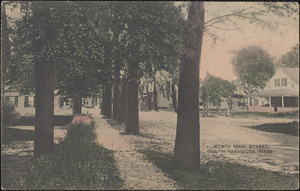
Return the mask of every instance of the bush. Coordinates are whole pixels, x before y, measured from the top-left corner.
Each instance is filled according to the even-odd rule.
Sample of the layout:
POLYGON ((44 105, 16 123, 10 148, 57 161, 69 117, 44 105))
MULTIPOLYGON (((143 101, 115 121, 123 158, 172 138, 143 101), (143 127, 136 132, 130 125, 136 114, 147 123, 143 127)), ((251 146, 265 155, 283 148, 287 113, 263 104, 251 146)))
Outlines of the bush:
POLYGON ((26 189, 53 189, 57 190, 74 189, 95 189, 99 190, 104 189, 120 189, 123 183, 115 166, 112 152, 102 147, 95 142, 96 135, 95 132, 95 128, 93 124, 91 125, 79 123, 80 124, 73 124, 69 125, 67 135, 65 140, 55 147, 56 148, 47 155, 44 155, 37 159, 25 182, 26 189))
POLYGON ((17 121, 20 115, 20 114, 15 111, 15 107, 11 104, 7 102, 4 102, 3 114, 2 123, 4 126, 14 122, 17 121))
MULTIPOLYGON (((35 124, 35 116, 29 115, 20 116, 18 115, 12 120, 7 121, 7 125, 12 126, 34 126, 35 124)), ((54 115, 54 119, 53 120, 54 126, 63 126, 71 123, 73 119, 73 116, 61 115, 54 115)))

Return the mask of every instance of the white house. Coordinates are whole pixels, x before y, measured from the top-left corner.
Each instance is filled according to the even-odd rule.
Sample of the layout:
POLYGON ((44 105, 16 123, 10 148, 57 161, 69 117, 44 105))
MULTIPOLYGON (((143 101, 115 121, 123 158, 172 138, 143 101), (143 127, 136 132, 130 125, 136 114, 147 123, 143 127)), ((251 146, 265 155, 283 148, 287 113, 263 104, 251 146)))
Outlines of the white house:
POLYGON ((278 112, 290 112, 299 110, 299 102, 298 104, 299 96, 299 68, 278 68, 274 75, 272 77, 267 83, 263 91, 251 94, 248 102, 250 103, 248 109, 251 112, 271 112, 269 113, 278 112))
MULTIPOLYGON (((34 94, 22 95, 19 91, 13 90, 5 90, 4 92, 4 96, 5 102, 9 103, 15 106, 15 110, 22 115, 34 115, 35 113, 35 98, 34 94)), ((54 112, 55 112, 59 110, 59 106, 60 98, 56 96, 55 95, 54 102, 54 112)))

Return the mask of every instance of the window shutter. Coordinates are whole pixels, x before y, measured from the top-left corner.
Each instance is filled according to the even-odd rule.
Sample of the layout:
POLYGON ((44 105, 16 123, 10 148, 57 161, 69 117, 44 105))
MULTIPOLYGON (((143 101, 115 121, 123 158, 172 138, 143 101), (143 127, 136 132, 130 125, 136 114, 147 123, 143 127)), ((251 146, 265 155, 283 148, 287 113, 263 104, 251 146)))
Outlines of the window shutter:
POLYGON ((18 107, 18 96, 13 97, 15 98, 15 107, 18 107))
POLYGON ((8 103, 9 103, 9 96, 5 96, 5 102, 8 103))
POLYGON ((24 107, 28 107, 28 96, 25 96, 24 107))
POLYGON ((33 104, 34 108, 36 104, 36 100, 34 95, 33 97, 33 104))

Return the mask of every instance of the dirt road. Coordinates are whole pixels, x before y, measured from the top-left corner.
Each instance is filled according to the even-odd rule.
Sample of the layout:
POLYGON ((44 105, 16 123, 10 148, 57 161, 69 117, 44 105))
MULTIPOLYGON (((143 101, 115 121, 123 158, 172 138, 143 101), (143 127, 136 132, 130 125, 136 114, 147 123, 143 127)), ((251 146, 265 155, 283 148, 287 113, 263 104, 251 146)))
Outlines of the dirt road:
MULTIPOLYGON (((275 171, 294 174, 299 173, 299 142, 298 137, 287 135, 254 130, 246 127, 268 123, 283 123, 292 122, 292 119, 276 119, 272 118, 267 119, 259 118, 254 119, 244 118, 222 117, 214 118, 200 118, 200 138, 201 162, 206 162, 210 160, 219 160, 230 161, 275 171)), ((140 131, 144 136, 144 140, 145 144, 141 144, 141 140, 138 141, 137 147, 157 148, 165 152, 173 152, 176 128, 176 122, 177 118, 175 113, 163 111, 156 112, 140 112, 140 131)))

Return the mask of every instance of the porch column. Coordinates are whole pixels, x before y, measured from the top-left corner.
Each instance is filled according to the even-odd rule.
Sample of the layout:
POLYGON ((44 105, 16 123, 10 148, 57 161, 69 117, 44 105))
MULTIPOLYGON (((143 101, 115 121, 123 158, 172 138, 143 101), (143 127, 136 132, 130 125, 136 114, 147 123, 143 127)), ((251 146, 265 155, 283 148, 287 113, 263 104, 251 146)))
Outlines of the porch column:
POLYGON ((248 110, 250 106, 250 96, 248 96, 248 110))
POLYGON ((271 107, 271 96, 269 96, 269 107, 271 107))
POLYGON ((282 107, 284 107, 284 97, 282 95, 282 107))

